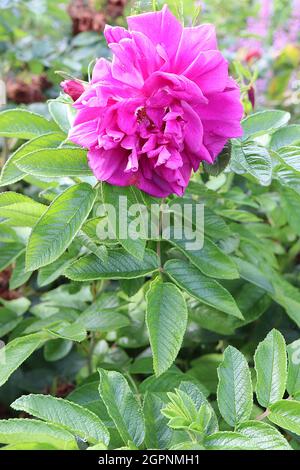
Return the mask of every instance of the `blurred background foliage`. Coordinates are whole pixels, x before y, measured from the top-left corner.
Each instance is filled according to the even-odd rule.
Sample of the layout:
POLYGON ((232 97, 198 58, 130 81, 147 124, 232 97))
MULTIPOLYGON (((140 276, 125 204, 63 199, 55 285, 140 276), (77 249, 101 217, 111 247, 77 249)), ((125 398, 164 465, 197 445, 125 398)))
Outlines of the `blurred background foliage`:
POLYGON ((1 56, 0 75, 7 85, 7 97, 9 103, 26 104, 41 112, 47 107, 37 104, 58 95, 60 78, 55 72, 61 70, 81 78, 85 76, 89 66, 97 57, 109 55, 102 33, 106 23, 124 25, 126 15, 159 8, 166 3, 187 25, 211 22, 216 25, 221 49, 233 66, 232 73, 244 84, 246 112, 250 112, 252 107, 271 106, 289 108, 296 119, 300 112, 300 0, 212 0, 208 1, 190 0, 132 0, 0 0, 0 52, 1 56))

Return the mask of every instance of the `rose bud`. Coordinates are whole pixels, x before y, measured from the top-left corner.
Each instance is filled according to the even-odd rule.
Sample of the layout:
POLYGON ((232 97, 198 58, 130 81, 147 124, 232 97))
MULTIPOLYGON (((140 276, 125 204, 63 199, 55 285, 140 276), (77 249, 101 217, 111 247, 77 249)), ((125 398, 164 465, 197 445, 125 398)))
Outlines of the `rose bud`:
POLYGON ((82 83, 78 82, 75 80, 66 80, 60 83, 60 85, 64 92, 68 95, 75 101, 80 97, 85 90, 85 89, 82 83))

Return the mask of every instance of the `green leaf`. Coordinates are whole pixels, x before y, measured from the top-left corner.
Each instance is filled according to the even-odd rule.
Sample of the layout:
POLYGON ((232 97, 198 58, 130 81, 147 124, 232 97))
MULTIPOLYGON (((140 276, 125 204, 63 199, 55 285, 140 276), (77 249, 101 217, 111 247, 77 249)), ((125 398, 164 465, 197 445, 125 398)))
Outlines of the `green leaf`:
POLYGON ((107 445, 109 442, 109 434, 102 422, 95 414, 79 405, 60 398, 56 398, 49 395, 35 395, 31 394, 22 396, 12 403, 12 408, 16 410, 25 412, 33 416, 53 424, 56 424, 67 430, 73 434, 91 443, 97 443, 102 442, 107 445))
POLYGON ((241 424, 237 427, 237 431, 243 435, 251 439, 254 445, 262 450, 292 450, 288 442, 278 430, 274 427, 266 423, 252 420, 254 421, 248 421, 241 424))
POLYGON ((136 446, 140 446, 143 442, 145 437, 145 426, 143 414, 139 402, 132 392, 125 378, 120 373, 113 371, 106 371, 103 369, 99 369, 100 379, 99 393, 106 406, 108 412, 126 445, 130 442, 133 442, 136 446))
MULTIPOLYGON (((300 146, 290 146, 286 147, 283 147, 279 150, 278 150, 277 154, 280 158, 281 161, 292 169, 299 172, 300 170, 300 164, 299 160, 300 156, 300 146)), ((300 140, 300 135, 299 137, 299 142, 300 140)))
POLYGON ((32 227, 36 223, 40 216, 44 213, 48 206, 43 205, 24 195, 11 191, 7 192, 0 193, 0 217, 4 217, 10 225, 20 227, 32 227))
POLYGON ((59 101, 60 97, 56 99, 48 101, 48 107, 52 118, 63 132, 67 134, 70 130, 72 117, 72 112, 75 109, 70 106, 72 105, 59 101))
POLYGON ((10 444, 5 446, 1 448, 1 452, 3 450, 7 451, 26 450, 58 450, 56 447, 51 444, 43 443, 39 443, 34 442, 30 443, 24 443, 10 444))
POLYGON ((169 419, 168 426, 175 430, 181 430, 192 431, 201 434, 207 434, 211 419, 212 419, 212 410, 209 404, 204 402, 198 406, 188 394, 184 390, 176 389, 174 394, 172 391, 167 394, 170 401, 162 411, 163 415, 169 419))
POLYGON ((260 448, 252 439, 245 435, 239 432, 224 431, 220 431, 205 438, 204 443, 205 448, 209 450, 260 450, 260 448))
POLYGON ((267 296, 265 292, 250 284, 246 283, 241 288, 238 293, 235 294, 235 300, 244 316, 244 320, 241 320, 223 313, 213 308, 191 299, 188 303, 189 315, 190 319, 199 324, 202 328, 224 335, 230 335, 234 334, 235 329, 252 322, 258 318, 265 312, 272 302, 269 296, 267 296))
POLYGON ((118 312, 119 303, 116 297, 110 293, 101 294, 78 318, 77 322, 83 325, 85 329, 89 330, 112 331, 130 325, 130 319, 123 313, 118 312))
POLYGON ((222 252, 220 248, 206 237, 203 246, 201 250, 186 250, 185 245, 186 241, 172 238, 170 241, 174 246, 178 247, 197 268, 199 268, 202 273, 210 277, 222 279, 235 279, 239 277, 239 273, 233 260, 229 256, 222 252))
POLYGON ((240 143, 237 139, 232 148, 231 168, 237 173, 241 173, 246 172, 256 178, 261 185, 266 186, 270 185, 272 178, 272 159, 267 149, 260 145, 250 141, 251 142, 240 143))
POLYGON ((86 234, 84 230, 80 230, 77 235, 77 239, 81 245, 88 249, 91 253, 95 254, 102 262, 106 263, 108 258, 108 252, 106 246, 104 245, 99 246, 86 234))
POLYGON ((74 281, 89 281, 101 279, 111 279, 138 278, 154 272, 159 269, 159 260, 155 252, 146 248, 144 258, 142 261, 133 256, 121 249, 118 250, 110 250, 108 253, 108 258, 106 263, 103 263, 99 258, 94 255, 90 255, 83 257, 72 263, 70 267, 65 272, 65 276, 74 281))
POLYGON ((67 356, 71 350, 73 346, 73 341, 57 338, 59 339, 51 340, 49 341, 45 344, 43 354, 44 352, 44 359, 48 362, 55 362, 67 356))
POLYGON ((7 161, 3 167, 0 178, 0 186, 4 186, 12 184, 18 181, 24 177, 24 173, 16 165, 19 159, 30 153, 42 148, 55 148, 59 146, 64 138, 64 134, 57 132, 54 132, 39 136, 25 143, 15 151, 7 161))
POLYGON ((198 358, 193 360, 191 364, 192 366, 190 373, 194 376, 208 389, 210 393, 216 394, 217 390, 218 380, 217 367, 222 363, 223 359, 223 355, 221 354, 211 353, 213 354, 205 354, 198 358))
MULTIPOLYGON (((0 338, 4 337, 7 334, 13 330, 22 320, 22 318, 20 317, 14 312, 4 307, 0 307, 0 338)), ((0 359, 1 357, 1 349, 0 351, 0 359)), ((1 360, 0 363, 1 365, 1 360)))
POLYGON ((29 279, 30 278, 32 273, 30 271, 28 272, 25 271, 25 253, 22 253, 17 259, 15 265, 12 275, 9 282, 9 286, 10 290, 14 290, 25 284, 29 279))
POLYGON ((180 349, 187 325, 187 317, 188 317, 186 304, 181 292, 176 286, 170 283, 165 283, 154 281, 147 293, 147 302, 146 321, 150 339, 150 343, 153 355, 153 362, 155 374, 158 376, 165 372, 172 364, 175 360, 180 349))
POLYGON ((291 400, 280 400, 270 406, 270 413, 267 418, 272 422, 278 426, 295 434, 300 435, 300 402, 291 400))
POLYGON ((26 252, 26 264, 27 270, 33 270, 46 265, 54 261, 63 254, 88 216, 96 197, 96 192, 88 183, 80 183, 69 188, 63 193, 58 196, 48 208, 35 225, 30 236, 26 252))
POLYGON ((96 381, 88 382, 78 387, 69 394, 67 398, 70 401, 78 404, 91 411, 98 416, 99 416, 106 426, 115 427, 113 422, 110 418, 108 414, 105 406, 99 395, 99 379, 96 381))
POLYGON ((52 263, 49 264, 39 269, 38 273, 37 282, 39 287, 43 287, 53 282, 61 276, 74 259, 74 256, 72 256, 67 252, 66 252, 52 263))
POLYGON ((242 353, 232 346, 228 346, 225 351, 223 361, 218 368, 219 383, 217 391, 218 406, 223 417, 228 424, 233 427, 240 423, 249 419, 253 405, 253 397, 251 377, 249 368, 246 360, 242 353))
POLYGON ((243 319, 243 316, 230 293, 220 284, 216 281, 205 276, 197 270, 198 269, 186 261, 185 260, 168 260, 164 268, 167 274, 182 288, 195 298, 210 306, 214 307, 230 315, 243 319))
POLYGON ((273 403, 279 400, 283 397, 285 391, 287 379, 287 360, 285 340, 279 331, 273 329, 267 336, 258 346, 255 353, 254 359, 257 378, 256 391, 257 399, 260 405, 266 408, 273 403))
POLYGON ((52 336, 56 336, 57 338, 61 338, 77 342, 82 342, 86 337, 87 333, 85 329, 82 325, 78 323, 66 324, 62 323, 61 325, 49 327, 48 329, 52 336))
POLYGON ((242 124, 244 132, 242 140, 246 140, 250 137, 255 137, 273 132, 275 130, 286 125, 290 118, 290 113, 284 111, 278 110, 266 110, 255 113, 249 116, 243 120, 242 124))
POLYGON ((281 202, 287 219, 292 229, 300 236, 300 217, 299 213, 300 195, 294 189, 282 186, 280 191, 281 193, 281 202))
POLYGON ((297 340, 290 344, 289 344, 287 348, 289 361, 288 362, 288 372, 287 385, 287 389, 290 395, 290 396, 294 396, 300 393, 300 340, 297 340))
POLYGON ((23 244, 17 242, 13 242, 9 243, 0 242, 0 272, 3 270, 13 262, 22 252, 25 248, 23 244))
POLYGON ((223 209, 219 211, 221 216, 227 218, 236 222, 246 223, 249 222, 249 223, 256 222, 262 222, 262 220, 253 213, 245 210, 231 209, 223 209))
POLYGON ((13 137, 23 139, 30 139, 39 136, 48 132, 59 131, 59 129, 54 121, 49 121, 42 116, 23 109, 15 109, 11 110, 5 110, 0 113, 0 136, 5 137, 13 137))
POLYGON ((278 130, 272 135, 270 143, 270 148, 275 151, 283 147, 291 145, 300 145, 300 124, 294 124, 282 128, 278 130))
POLYGON ((82 176, 90 176, 92 173, 88 165, 87 160, 86 150, 78 148, 42 148, 44 149, 37 150, 22 157, 15 163, 20 170, 25 173, 38 177, 50 177, 56 178, 82 176))
POLYGON ((172 438, 174 432, 167 426, 168 419, 160 412, 166 404, 168 400, 166 394, 152 393, 146 393, 143 405, 143 412, 145 417, 146 431, 145 442, 148 449, 164 449, 169 448, 172 438))
POLYGON ((273 282, 275 290, 275 294, 271 297, 284 308, 291 319, 300 327, 300 294, 299 289, 288 282, 284 277, 279 275, 276 272, 273 276, 273 282))
POLYGON ((241 277, 247 281, 259 287, 269 293, 273 294, 274 290, 273 286, 271 282, 265 274, 256 266, 241 258, 233 257, 234 261, 238 267, 239 272, 241 277))
POLYGON ((76 441, 73 435, 59 426, 33 419, 16 419, 0 420, 0 442, 4 444, 23 444, 32 443, 36 444, 40 443, 53 445, 56 449, 63 450, 76 450, 77 446, 76 441))
POLYGON ((143 259, 146 244, 147 226, 146 221, 143 217, 143 211, 145 208, 144 200, 139 190, 132 186, 124 187, 110 185, 106 183, 102 183, 102 195, 104 203, 113 207, 116 215, 111 221, 110 217, 112 212, 108 210, 108 223, 115 236, 126 251, 139 259, 143 259), (141 233, 139 237, 133 239, 132 235, 137 234, 139 229, 141 233), (140 224, 133 222, 138 219, 140 220, 140 224), (136 212, 131 208, 135 205, 136 207, 136 212), (131 228, 134 231, 131 233, 131 228))
POLYGON ((231 141, 228 141, 228 142, 225 146, 222 151, 217 157, 213 164, 209 164, 204 161, 203 162, 203 168, 206 173, 214 177, 218 176, 219 174, 223 172, 228 165, 229 162, 231 157, 231 141))
POLYGON ((182 382, 187 381, 195 383, 199 389, 205 397, 209 395, 208 390, 191 374, 183 374, 180 370, 173 366, 165 373, 158 377, 154 375, 144 380, 140 385, 139 389, 141 393, 152 392, 163 393, 167 392, 172 391, 176 388, 179 388, 182 382))
POLYGON ((215 412, 202 390, 203 386, 198 382, 194 383, 188 378, 181 382, 179 386, 179 390, 184 391, 191 399, 198 410, 204 403, 210 409, 211 413, 211 417, 205 431, 208 434, 213 434, 219 430, 218 424, 218 420, 215 412))
POLYGON ((37 349, 49 338, 49 334, 46 332, 41 332, 21 337, 15 339, 2 348, 0 350, 0 387, 5 383, 13 372, 20 367, 21 364, 37 349))

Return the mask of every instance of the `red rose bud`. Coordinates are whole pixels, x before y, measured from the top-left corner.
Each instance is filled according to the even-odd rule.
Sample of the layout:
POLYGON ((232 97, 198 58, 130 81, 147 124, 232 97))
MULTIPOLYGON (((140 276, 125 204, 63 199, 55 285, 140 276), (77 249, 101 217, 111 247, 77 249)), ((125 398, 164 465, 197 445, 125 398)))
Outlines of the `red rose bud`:
POLYGON ((255 108, 255 91, 253 87, 251 86, 249 90, 248 91, 248 97, 253 109, 255 108))
POLYGON ((260 50, 256 49, 251 49, 246 55, 245 59, 247 63, 253 62, 255 60, 259 60, 262 56, 262 54, 260 50))
POLYGON ((80 97, 85 90, 84 86, 81 83, 74 80, 66 80, 60 83, 60 85, 64 92, 65 93, 67 94, 75 101, 80 97))

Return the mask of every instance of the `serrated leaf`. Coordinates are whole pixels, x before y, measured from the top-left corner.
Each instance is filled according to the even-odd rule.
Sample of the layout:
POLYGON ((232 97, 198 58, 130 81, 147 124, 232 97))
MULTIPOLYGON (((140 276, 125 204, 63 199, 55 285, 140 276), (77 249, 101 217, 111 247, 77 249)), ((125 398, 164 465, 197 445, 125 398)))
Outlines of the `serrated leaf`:
POLYGON ((6 268, 8 266, 23 252, 25 248, 23 244, 17 242, 13 242, 9 243, 0 242, 0 272, 6 268))
POLYGON ((250 137, 257 137, 257 136, 270 133, 277 129, 286 125, 290 118, 290 113, 284 111, 278 110, 263 110, 265 111, 260 111, 249 116, 242 121, 242 126, 244 131, 243 135, 242 140, 246 140, 250 137))
POLYGON ((115 216, 111 221, 110 216, 112 215, 110 210, 108 210, 108 222, 115 236, 126 251, 139 259, 143 259, 146 243, 146 237, 148 228, 143 217, 143 209, 145 209, 145 205, 144 200, 139 190, 131 186, 125 187, 113 186, 103 182, 102 189, 102 195, 104 203, 113 207, 115 216), (138 224, 135 227, 135 221, 140 218, 141 232, 140 236, 134 239, 132 237, 138 229, 138 224), (131 213, 132 208, 135 204, 137 212, 131 213), (132 235, 130 228, 132 224, 135 228, 132 235))
POLYGON ((270 412, 268 416, 269 420, 278 426, 295 434, 300 435, 300 402, 291 400, 280 400, 270 406, 270 412))
POLYGON ((147 294, 147 299, 146 322, 149 333, 151 349, 152 349, 154 370, 156 375, 160 375, 168 369, 175 360, 180 349, 186 329, 188 316, 186 304, 181 292, 176 286, 170 283, 153 282, 147 294))
POLYGON ((18 181, 24 177, 24 173, 16 165, 17 161, 27 154, 35 151, 38 149, 47 147, 48 148, 54 148, 58 147, 61 143, 64 137, 63 133, 55 132, 45 134, 37 137, 25 143, 15 151, 7 161, 3 167, 0 178, 0 186, 4 186, 12 184, 18 181))
POLYGON ((151 250, 146 249, 143 261, 139 260, 122 249, 117 250, 110 250, 108 253, 108 259, 104 264, 99 258, 94 255, 90 255, 83 257, 72 263, 70 267, 65 272, 65 276, 74 281, 88 281, 102 279, 114 279, 137 278, 150 274, 159 269, 159 261, 156 253, 151 250))
POLYGON ((295 191, 294 189, 287 187, 282 186, 280 191, 281 195, 281 202, 287 219, 292 229, 300 236, 300 216, 298 211, 300 202, 300 194, 295 191))
POLYGON ((53 121, 49 121, 42 116, 23 109, 11 109, 0 112, 0 136, 5 137, 13 137, 23 139, 30 139, 39 136, 48 132, 58 131, 59 129, 57 125, 53 121))
POLYGON ((168 394, 169 402, 165 408, 163 408, 162 413, 169 419, 168 426, 175 430, 182 430, 191 431, 201 434, 199 435, 207 434, 208 429, 212 418, 212 411, 211 407, 208 403, 204 402, 197 406, 189 395, 184 391, 180 389, 176 389, 174 393, 170 391, 168 394))
POLYGON ((292 124, 294 125, 289 125, 278 130, 272 135, 270 143, 270 148, 275 151, 283 147, 291 145, 300 145, 300 125, 296 124, 292 124))
POLYGON ((123 313, 118 312, 119 303, 117 298, 109 293, 100 295, 78 318, 77 322, 83 325, 88 330, 112 331, 130 325, 130 319, 123 313))
POLYGON ((180 249, 186 256, 201 272, 207 276, 220 279, 235 279, 239 277, 239 273, 233 260, 220 249, 217 245, 207 238, 205 238, 203 247, 199 250, 186 250, 185 240, 178 240, 173 238, 169 240, 173 245, 180 249))
POLYGON ((47 362, 55 362, 62 359, 68 355, 71 350, 73 346, 73 341, 58 338, 58 339, 48 341, 45 345, 44 348, 43 352, 44 358, 47 362))
POLYGON ((88 216, 96 197, 96 192, 88 183, 80 183, 69 188, 63 193, 58 196, 48 208, 35 225, 29 239, 26 252, 26 266, 28 270, 33 270, 46 265, 54 261, 63 254, 88 216))
POLYGON ((0 442, 3 444, 17 444, 35 443, 48 444, 53 445, 56 449, 65 450, 77 450, 76 440, 72 434, 58 426, 33 419, 16 419, 0 420, 0 442))
POLYGON ((106 406, 108 412, 115 424, 126 446, 129 442, 133 442, 136 446, 140 446, 143 442, 145 437, 145 426, 143 414, 139 402, 132 392, 125 378, 120 373, 113 371, 106 371, 103 369, 99 369, 100 379, 99 392, 102 399, 106 406))
POLYGON ((59 101, 60 97, 56 99, 48 101, 48 107, 52 118, 63 132, 68 133, 70 129, 71 125, 71 121, 72 111, 76 111, 70 106, 72 105, 59 101))
POLYGON ((12 403, 12 408, 19 411, 23 411, 31 415, 50 423, 58 425, 75 435, 91 443, 97 443, 102 442, 107 445, 109 442, 109 434, 99 417, 90 411, 77 404, 68 401, 64 399, 43 395, 35 395, 31 394, 22 396, 12 403))
POLYGON ((237 173, 241 173, 240 168, 256 178, 262 186, 266 186, 270 185, 272 178, 272 160, 268 150, 264 147, 256 143, 250 141, 250 142, 241 143, 237 140, 232 147, 231 169, 237 173))
POLYGON ((290 396, 294 396, 300 393, 300 340, 297 340, 292 343, 288 345, 287 349, 288 353, 288 372, 287 385, 287 389, 290 395, 290 396))
POLYGON ((85 329, 82 325, 78 323, 66 324, 62 323, 61 325, 49 327, 48 331, 51 332, 51 335, 58 338, 61 338, 77 342, 82 342, 86 337, 87 333, 85 329))
POLYGON ((32 227, 46 210, 47 206, 39 203, 35 201, 27 196, 11 191, 7 192, 0 193, 0 217, 4 217, 8 222, 11 226, 24 227, 32 227))
MULTIPOLYGON (((4 337, 7 334, 13 330, 22 320, 22 318, 20 317, 14 312, 4 307, 0 307, 0 338, 4 337)), ((0 360, 1 358, 1 348, 0 350, 0 360)))
MULTIPOLYGON (((281 161, 289 167, 296 171, 300 172, 300 146, 290 146, 286 147, 283 147, 278 150, 277 154, 280 158, 281 161)), ((299 142, 300 140, 300 135, 299 137, 299 142)))
POLYGON ((253 284, 271 294, 273 294, 274 290, 273 286, 271 282, 265 274, 256 266, 250 263, 244 259, 236 257, 233 258, 238 268, 241 277, 247 281, 253 284))
POLYGON ((20 367, 20 366, 25 360, 49 338, 49 334, 46 332, 41 332, 21 337, 15 339, 2 348, 0 350, 0 361, 1 365, 0 370, 0 386, 2 386, 8 379, 13 372, 20 367))
POLYGON ((247 436, 239 432, 220 431, 205 438, 204 443, 205 448, 209 450, 260 450, 260 447, 247 436))
POLYGON ((251 439, 255 446, 263 450, 292 450, 288 442, 278 430, 274 427, 266 423, 257 421, 248 421, 241 424, 237 427, 237 431, 243 435, 251 439))
POLYGON ((261 343, 257 347, 254 358, 256 372, 257 376, 256 393, 257 399, 260 405, 266 408, 282 398, 285 391, 287 379, 287 360, 285 340, 279 331, 273 329, 261 343))
POLYGON ((30 271, 28 272, 25 271, 25 253, 22 253, 17 259, 15 263, 15 266, 13 271, 9 282, 9 286, 10 290, 14 290, 25 284, 29 279, 30 278, 32 273, 30 271))
POLYGON ((50 177, 56 178, 82 176, 91 176, 92 173, 88 165, 86 151, 79 148, 44 148, 27 154, 18 159, 14 164, 24 173, 39 177, 50 177))
POLYGON ((174 431, 167 426, 168 419, 161 413, 161 411, 168 401, 166 394, 154 393, 146 393, 143 405, 143 412, 145 417, 146 431, 145 442, 148 449, 164 449, 169 448, 174 431))
POLYGON ((223 417, 228 424, 233 427, 240 423, 249 419, 253 405, 253 397, 251 377, 249 368, 246 360, 242 353, 232 346, 228 346, 225 351, 223 361, 218 368, 219 385, 217 391, 218 406, 223 417))
POLYGON ((75 258, 68 253, 69 252, 65 252, 65 253, 52 263, 49 264, 39 269, 38 273, 37 282, 39 287, 43 287, 53 282, 61 276, 74 259, 75 258))
POLYGON ((203 275, 198 269, 189 263, 183 260, 174 260, 176 259, 167 261, 164 268, 166 272, 177 284, 191 295, 204 303, 235 317, 243 319, 243 316, 230 293, 220 284, 216 281, 203 275))

